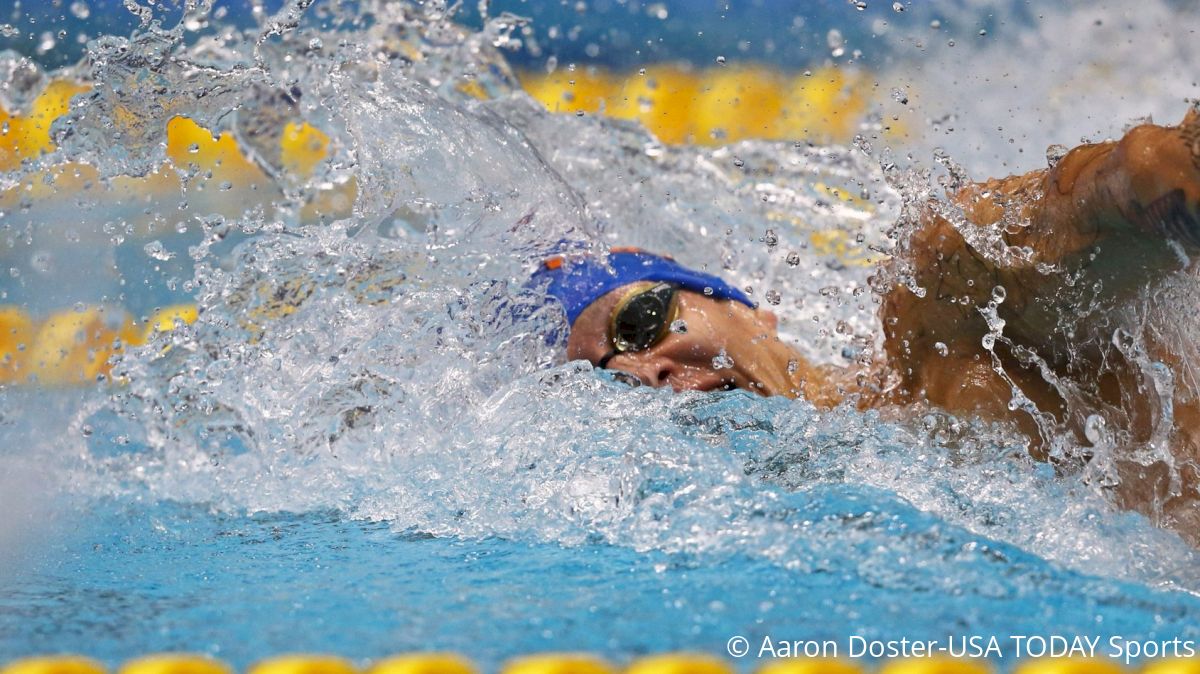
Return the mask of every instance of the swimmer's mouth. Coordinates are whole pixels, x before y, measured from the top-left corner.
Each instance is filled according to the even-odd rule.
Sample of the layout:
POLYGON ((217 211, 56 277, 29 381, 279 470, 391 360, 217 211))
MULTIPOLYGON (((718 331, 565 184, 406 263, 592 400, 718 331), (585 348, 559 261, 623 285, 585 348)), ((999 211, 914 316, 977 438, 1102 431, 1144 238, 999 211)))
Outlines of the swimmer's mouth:
POLYGON ((705 386, 700 387, 698 389, 706 392, 725 391, 734 391, 739 389, 734 379, 724 379, 705 386))

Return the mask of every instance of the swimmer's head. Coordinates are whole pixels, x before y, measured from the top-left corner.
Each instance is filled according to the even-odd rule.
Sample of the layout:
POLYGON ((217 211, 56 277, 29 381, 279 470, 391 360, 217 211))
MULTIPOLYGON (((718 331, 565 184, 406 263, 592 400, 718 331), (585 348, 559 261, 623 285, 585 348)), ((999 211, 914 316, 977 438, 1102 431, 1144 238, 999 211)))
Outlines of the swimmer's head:
POLYGON ((678 288, 695 292, 718 299, 736 300, 750 307, 755 305, 746 294, 717 276, 694 270, 679 264, 668 256, 653 254, 633 247, 611 248, 606 259, 588 255, 557 255, 545 260, 531 279, 535 283, 550 279, 546 291, 563 305, 569 322, 573 325, 585 309, 606 294, 621 287, 641 281, 655 281, 668 283, 678 288))
POLYGON ((589 360, 593 365, 622 372, 644 384, 686 390, 741 388, 765 395, 795 395, 794 386, 786 366, 794 350, 778 341, 775 314, 757 308, 748 295, 719 277, 682 266, 670 258, 631 248, 614 248, 605 259, 582 254, 557 256, 545 261, 531 279, 561 303, 571 325, 567 346, 568 358, 589 360))

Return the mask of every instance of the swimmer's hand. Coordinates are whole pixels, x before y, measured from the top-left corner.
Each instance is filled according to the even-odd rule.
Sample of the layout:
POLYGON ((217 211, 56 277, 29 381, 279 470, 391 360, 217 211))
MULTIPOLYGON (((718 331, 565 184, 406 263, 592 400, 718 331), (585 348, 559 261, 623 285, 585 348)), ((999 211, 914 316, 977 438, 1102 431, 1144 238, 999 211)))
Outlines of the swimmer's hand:
POLYGON ((1200 250, 1200 108, 1192 107, 1178 127, 1143 125, 1130 130, 1117 145, 1111 159, 1126 185, 1116 187, 1109 183, 1116 206, 1127 221, 1145 233, 1176 241, 1190 249, 1200 250))

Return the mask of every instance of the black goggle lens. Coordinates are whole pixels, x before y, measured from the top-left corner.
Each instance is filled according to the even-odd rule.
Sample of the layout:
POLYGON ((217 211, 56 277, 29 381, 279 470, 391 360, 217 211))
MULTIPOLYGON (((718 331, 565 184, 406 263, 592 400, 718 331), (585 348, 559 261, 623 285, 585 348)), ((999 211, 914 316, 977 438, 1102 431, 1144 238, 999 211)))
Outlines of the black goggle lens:
POLYGON ((644 350, 653 345, 665 335, 672 320, 676 288, 668 284, 660 283, 629 298, 615 313, 611 324, 610 337, 615 352, 627 352, 644 350))

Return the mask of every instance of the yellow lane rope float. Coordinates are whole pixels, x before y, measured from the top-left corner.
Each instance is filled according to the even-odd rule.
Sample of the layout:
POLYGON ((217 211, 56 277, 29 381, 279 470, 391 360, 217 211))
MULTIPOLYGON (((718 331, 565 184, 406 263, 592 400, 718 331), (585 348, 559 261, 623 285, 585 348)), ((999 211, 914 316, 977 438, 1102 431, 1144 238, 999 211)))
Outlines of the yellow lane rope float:
POLYGON ((848 143, 872 102, 873 85, 864 73, 836 67, 824 67, 790 75, 762 65, 732 66, 696 71, 683 66, 659 65, 620 75, 595 66, 560 70, 550 73, 525 72, 519 76, 523 89, 552 112, 596 114, 639 121, 664 142, 720 145, 747 139, 784 140, 808 140, 821 143, 848 143))
MULTIPOLYGON (((623 669, 593 655, 573 653, 544 653, 513 658, 501 667, 500 674, 703 674, 733 674, 735 669, 730 661, 706 654, 680 653, 647 656, 636 659, 623 669)), ((433 652, 405 654, 382 659, 361 668, 347 659, 329 655, 287 655, 266 659, 246 669, 248 674, 479 674, 479 669, 469 660, 457 654, 433 652)), ((990 662, 978 660, 935 658, 888 659, 878 664, 823 658, 790 658, 772 659, 754 668, 755 674, 907 674, 992 674, 997 670, 990 662)), ((1015 666, 1014 674, 1200 674, 1200 659, 1163 659, 1148 660, 1138 668, 1126 668, 1107 658, 1049 658, 1024 661, 1015 666)), ((118 669, 118 674, 234 674, 234 669, 222 662, 203 655, 169 653, 151 655, 126 662, 118 669)), ((96 661, 75 655, 60 655, 19 660, 0 667, 0 674, 107 674, 107 670, 96 661)))
POLYGON ((586 654, 557 654, 551 653, 525 656, 509 661, 503 669, 503 674, 616 674, 616 669, 602 659, 586 654))
POLYGON ((180 304, 160 308, 148 319, 141 323, 134 322, 124 310, 101 306, 85 306, 55 312, 38 323, 18 307, 0 305, 0 385, 34 383, 44 386, 76 385, 107 379, 111 370, 111 357, 129 346, 140 346, 150 341, 157 333, 168 332, 183 324, 192 324, 198 319, 198 310, 193 304, 180 304))
POLYGON ((460 655, 453 653, 418 653, 394 656, 377 661, 367 670, 367 674, 478 674, 478 670, 472 662, 460 655))
POLYGON ((232 668, 220 661, 204 656, 165 653, 150 655, 128 661, 120 667, 119 674, 233 674, 232 668))

